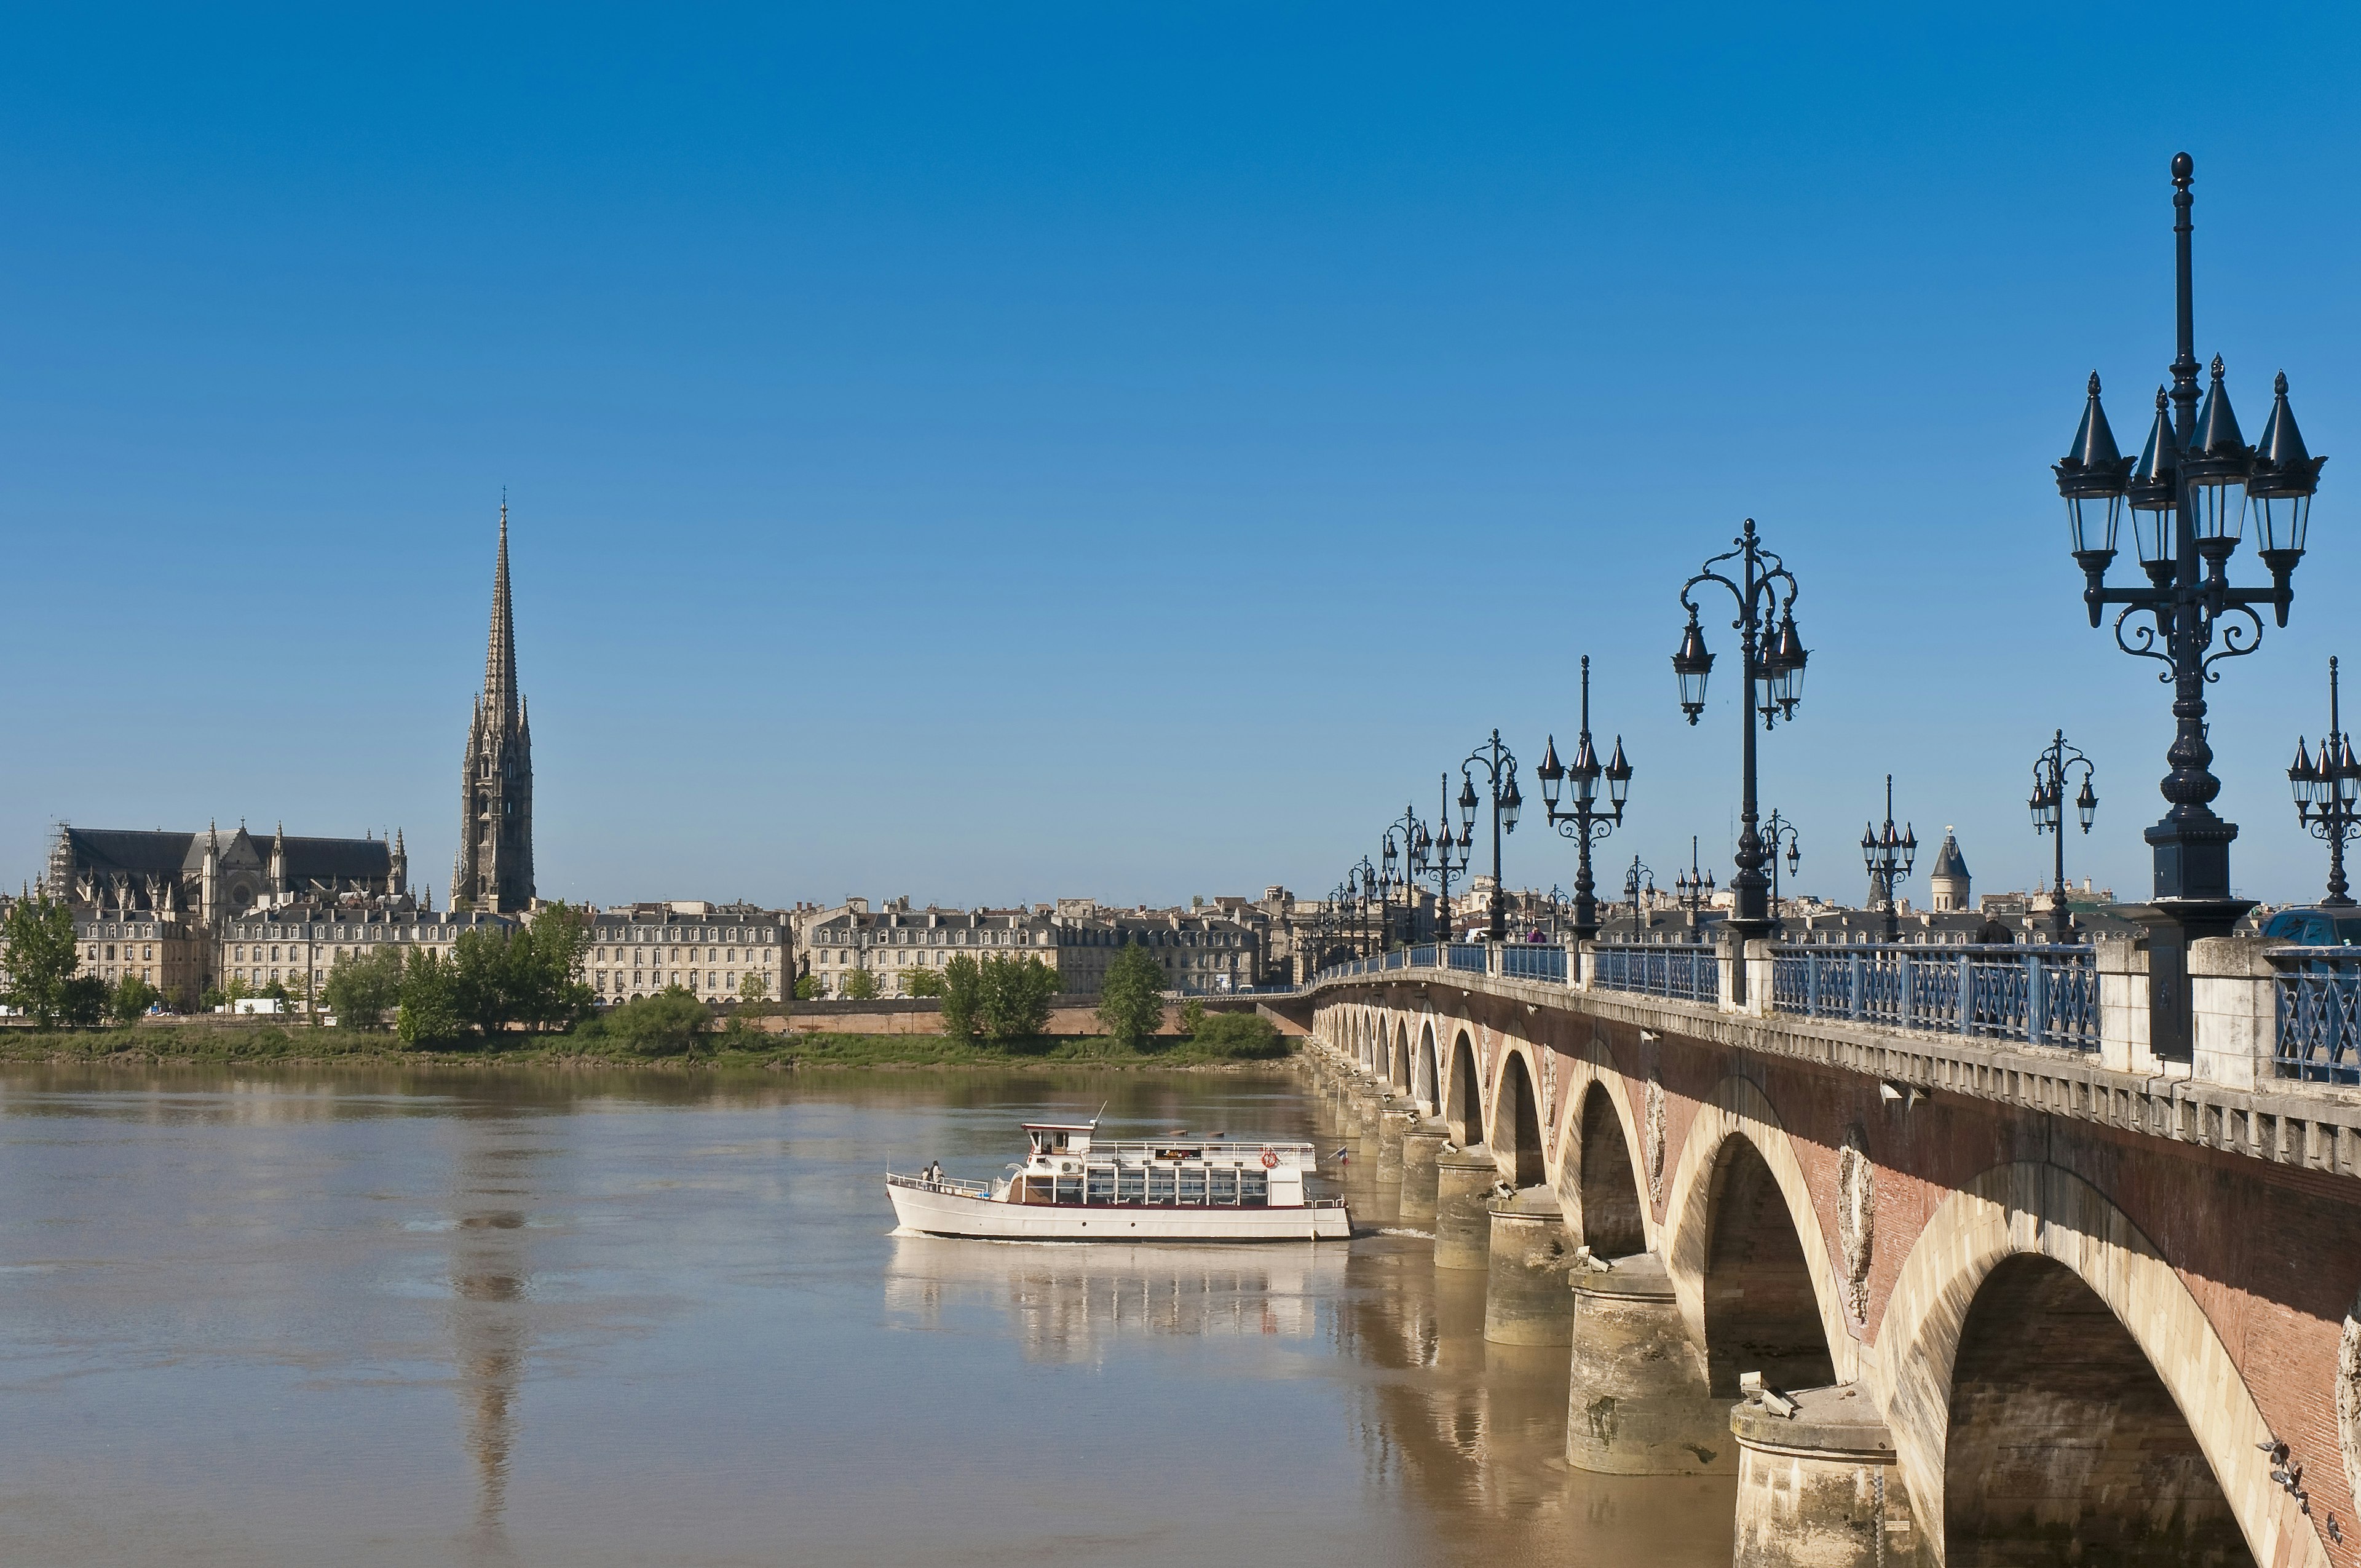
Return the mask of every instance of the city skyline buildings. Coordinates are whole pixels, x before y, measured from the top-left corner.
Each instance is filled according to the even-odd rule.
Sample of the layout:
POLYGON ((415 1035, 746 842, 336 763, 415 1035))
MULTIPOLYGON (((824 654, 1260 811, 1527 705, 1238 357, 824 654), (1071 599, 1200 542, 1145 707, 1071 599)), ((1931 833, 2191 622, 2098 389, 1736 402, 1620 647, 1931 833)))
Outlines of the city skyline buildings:
MULTIPOLYGON (((1649 784, 1619 839, 1662 866, 1694 831, 1727 854, 1736 790, 1724 707, 1686 734, 1671 704, 1672 586, 1751 514, 1792 543, 1815 647, 1810 710, 1764 748, 1764 798, 1801 822, 1801 891, 1852 895, 1851 842, 1888 766, 1907 815, 1954 823, 1988 884, 2030 886, 2047 869, 2021 805, 2032 754, 2055 725, 2089 738, 2105 805, 2068 869, 2136 894, 2169 724, 2143 675, 2078 623, 2049 476, 2089 368, 2129 396, 2169 356, 2166 159, 2184 144, 2199 158, 2200 344, 2251 387, 2285 354, 2316 451, 2351 453, 2350 217, 2303 197, 2332 185, 2355 126, 2330 70, 2352 22, 2267 18, 2223 47, 2224 106, 2194 126, 2133 91, 2170 26, 2122 33, 2087 18, 1772 27, 1733 16, 1715 45, 1666 46, 1636 23, 1373 25, 1353 36, 1274 22, 1250 61, 1221 21, 982 22, 944 14, 912 38, 851 23, 751 25, 728 49, 748 64, 690 93, 633 66, 643 44, 713 67, 713 40, 582 32, 559 58, 496 23, 474 65, 402 32, 363 65, 357 35, 178 30, 94 49, 68 17, 38 19, 7 77, 22 222, 0 261, 22 301, 0 376, 13 410, 0 521, 18 546, 27 665, 0 776, 0 836, 36 875, 49 820, 189 823, 229 802, 315 833, 407 824, 421 868, 445 864, 451 718, 481 632, 480 518, 501 482, 516 482, 536 696, 538 890, 607 903, 653 893, 785 903, 868 887, 966 904, 1094 894, 1157 905, 1272 882, 1324 889, 1429 775, 1496 723, 1527 753, 1570 723, 1574 660, 1593 653, 1600 724, 1629 738, 1649 784), (1025 90, 984 102, 961 86, 983 59, 1025 90), (613 83, 648 90, 653 123, 617 113, 613 83), (456 103, 484 105, 464 133, 426 134, 456 103), (1468 638, 1479 589, 1497 638, 1468 638), (1343 49, 1359 73, 1303 69, 1343 49)), ((2216 687, 2215 733, 2242 892, 2275 899, 2315 894, 2322 851, 2287 821, 2283 771, 2361 571, 2361 534, 2330 464, 2292 624, 2216 687)), ((1568 881, 1573 850, 1529 828, 1509 844, 1512 884, 1568 881)))

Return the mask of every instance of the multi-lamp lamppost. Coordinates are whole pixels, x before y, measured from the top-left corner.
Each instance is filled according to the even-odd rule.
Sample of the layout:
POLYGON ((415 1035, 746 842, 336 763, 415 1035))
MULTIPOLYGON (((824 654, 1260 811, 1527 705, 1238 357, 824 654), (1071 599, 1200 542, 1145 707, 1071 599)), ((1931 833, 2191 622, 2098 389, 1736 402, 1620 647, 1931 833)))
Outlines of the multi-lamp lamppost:
POLYGON ((1703 931, 1699 917, 1712 896, 1718 890, 1713 873, 1699 867, 1699 838, 1692 835, 1692 863, 1686 872, 1676 872, 1675 884, 1676 895, 1690 917, 1689 940, 1703 940, 1703 931))
POLYGON ((1914 828, 1906 828, 1898 834, 1892 817, 1893 777, 1888 773, 1885 784, 1886 810, 1882 830, 1873 824, 1866 828, 1861 845, 1872 885, 1872 902, 1883 909, 1884 940, 1889 944, 1898 942, 1900 934, 1896 882, 1910 875, 1917 845, 1914 828))
POLYGON ((1633 941, 1640 940, 1646 929, 1642 909, 1642 894, 1653 899, 1655 890, 1652 869, 1645 866, 1636 853, 1623 883, 1625 901, 1631 908, 1633 924, 1633 941))
POLYGON ((2308 752, 2301 737, 2295 762, 2287 771, 2301 826, 2330 847, 2330 871, 2323 906, 2349 907, 2356 903, 2349 895, 2344 863, 2345 844, 2361 830, 2361 759, 2357 759, 2348 736, 2341 729, 2338 686, 2338 661, 2333 656, 2329 663, 2330 727, 2320 741, 2316 762, 2308 752))
POLYGON ((2082 784, 2075 803, 2082 833, 2087 836, 2092 825, 2097 801, 2093 789, 2093 767, 2088 758, 2065 740, 2059 729, 2034 763, 2035 790, 2028 803, 2037 835, 2045 831, 2053 835, 2053 904, 2050 919, 2052 943, 2064 945, 2071 941, 2072 919, 2067 904, 2063 850, 2063 810, 2066 786, 2079 769, 2082 784))
POLYGON ((1496 944, 1506 939, 1506 894, 1501 873, 1503 833, 1513 833, 1521 811, 1521 796, 1516 780, 1517 760, 1495 728, 1488 740, 1474 751, 1463 763, 1463 788, 1458 798, 1464 831, 1470 834, 1480 801, 1472 780, 1472 769, 1480 768, 1486 772, 1491 815, 1494 888, 1488 924, 1489 939, 1496 944))
POLYGON ((1573 929, 1577 941, 1594 940, 1600 924, 1591 863, 1594 845, 1608 837, 1621 821, 1632 771, 1619 734, 1612 759, 1602 766, 1596 753, 1589 725, 1589 656, 1581 659, 1580 727, 1574 762, 1569 766, 1560 763, 1552 735, 1537 771, 1543 791, 1547 819, 1563 837, 1575 839, 1578 847, 1577 872, 1573 905, 1573 929), (1567 810, 1561 812, 1557 806, 1565 784, 1570 779, 1575 789, 1567 810), (1608 800, 1602 809, 1598 799, 1598 786, 1603 777, 1608 786, 1608 800))
POLYGON ((2187 1060, 2191 1048, 2186 961, 2189 940, 2229 934, 2253 903, 2233 896, 2228 851, 2238 829, 2211 808, 2221 785, 2210 771, 2205 689, 2221 660, 2253 652, 2262 638, 2261 606, 2285 626, 2323 459, 2308 454, 2289 403, 2284 372, 2275 378, 2273 404, 2257 445, 2245 444, 2215 356, 2201 408, 2193 329, 2191 247, 2193 162, 2186 152, 2174 156, 2176 352, 2169 391, 2158 389, 2153 423, 2137 459, 2122 457, 2103 411, 2095 371, 2072 448, 2053 469, 2068 511, 2070 552, 2085 577, 2084 600, 2094 629, 2109 606, 2118 606, 2114 636, 2124 652, 2165 664, 2158 679, 2173 685, 2176 729, 2160 789, 2169 809, 2145 834, 2154 855, 2154 902, 2138 912, 2150 932, 2151 1047, 2159 1057, 2187 1060), (2147 586, 2117 587, 2105 584, 2126 502, 2147 586), (2269 587, 2233 587, 2226 573, 2251 516, 2269 587))
POLYGON ((1451 883, 1454 877, 1466 872, 1472 846, 1472 824, 1455 836, 1450 825, 1451 804, 1447 771, 1440 774, 1438 827, 1440 835, 1431 838, 1422 823, 1412 844, 1414 875, 1432 875, 1436 878, 1439 891, 1437 942, 1447 947, 1452 941, 1451 883))
POLYGON ((1784 818, 1775 807, 1764 821, 1763 838, 1770 853, 1768 867, 1771 879, 1771 906, 1774 925, 1783 925, 1780 909, 1779 855, 1784 844, 1788 872, 1792 875, 1799 870, 1800 859, 1799 835, 1794 824, 1784 818))
POLYGON ((1741 812, 1732 890, 1735 902, 1728 927, 1739 940, 1762 935, 1770 928, 1766 864, 1771 854, 1760 831, 1757 805, 1757 721, 1767 730, 1782 718, 1793 720, 1808 656, 1798 637, 1792 610, 1798 586, 1777 554, 1762 547, 1754 521, 1749 518, 1732 550, 1711 558, 1682 587, 1678 600, 1689 614, 1682 643, 1673 660, 1684 713, 1694 726, 1703 714, 1708 679, 1716 656, 1707 647, 1692 590, 1706 582, 1718 583, 1732 594, 1739 612, 1731 626, 1741 633, 1741 812), (1725 563, 1736 563, 1728 576, 1715 568, 1725 563))

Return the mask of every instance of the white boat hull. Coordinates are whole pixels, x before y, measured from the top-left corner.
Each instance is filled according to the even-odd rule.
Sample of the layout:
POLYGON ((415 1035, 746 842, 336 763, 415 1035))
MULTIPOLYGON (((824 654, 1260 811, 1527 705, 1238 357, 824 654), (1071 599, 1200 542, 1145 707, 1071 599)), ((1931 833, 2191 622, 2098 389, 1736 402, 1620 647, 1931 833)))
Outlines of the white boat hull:
POLYGON ((1345 1239, 1349 1235, 1349 1218, 1343 1203, 1266 1207, 1012 1204, 945 1189, 895 1181, 887 1186, 902 1229, 936 1235, 1014 1240, 1061 1240, 1125 1242, 1345 1239))

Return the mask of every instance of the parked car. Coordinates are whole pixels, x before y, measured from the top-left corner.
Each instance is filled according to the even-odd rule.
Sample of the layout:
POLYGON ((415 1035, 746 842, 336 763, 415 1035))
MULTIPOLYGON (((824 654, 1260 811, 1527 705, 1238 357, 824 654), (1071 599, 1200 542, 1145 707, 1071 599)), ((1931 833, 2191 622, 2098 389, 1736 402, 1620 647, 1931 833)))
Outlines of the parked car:
POLYGON ((2265 939, 2308 947, 2361 946, 2361 908, 2328 908, 2296 906, 2279 911, 2269 917, 2261 933, 2265 939))

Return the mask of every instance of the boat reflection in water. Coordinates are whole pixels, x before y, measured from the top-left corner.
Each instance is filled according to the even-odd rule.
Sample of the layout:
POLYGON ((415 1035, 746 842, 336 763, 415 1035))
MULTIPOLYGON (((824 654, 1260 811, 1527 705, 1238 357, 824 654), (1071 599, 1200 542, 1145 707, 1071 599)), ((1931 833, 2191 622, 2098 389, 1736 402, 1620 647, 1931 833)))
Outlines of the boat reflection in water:
POLYGON ((1290 1245, 1191 1244, 1155 1245, 995 1242, 896 1234, 885 1276, 887 1309, 920 1328, 938 1329, 964 1310, 997 1310, 1014 1329, 1029 1360, 1078 1363, 1098 1358, 1119 1338, 1164 1336, 1312 1338, 1342 1289, 1347 1259, 1345 1244, 1308 1243, 1290 1245))

